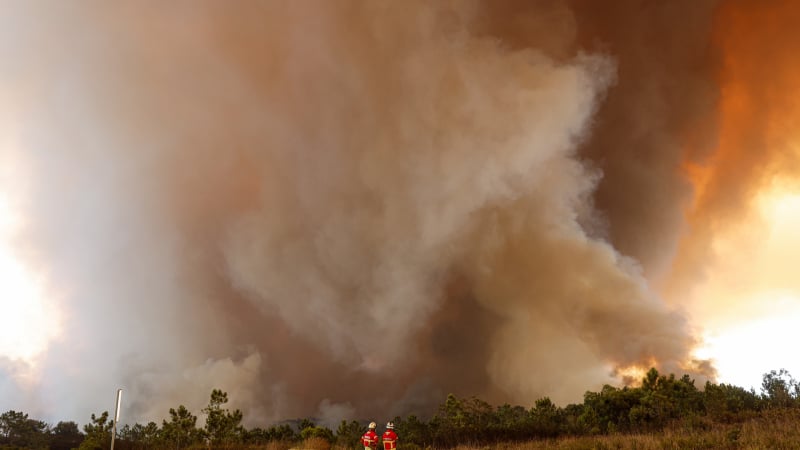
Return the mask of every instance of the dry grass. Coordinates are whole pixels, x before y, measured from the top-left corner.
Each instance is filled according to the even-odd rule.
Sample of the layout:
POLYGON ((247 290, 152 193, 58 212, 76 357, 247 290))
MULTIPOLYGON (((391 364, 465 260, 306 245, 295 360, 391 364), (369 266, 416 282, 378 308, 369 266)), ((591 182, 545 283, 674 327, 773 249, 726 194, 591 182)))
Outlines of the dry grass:
POLYGON ((331 450, 331 444, 326 440, 322 438, 318 437, 313 437, 308 439, 307 439, 298 445, 297 449, 308 450, 331 450))
POLYGON ((290 443, 283 441, 274 441, 276 442, 271 442, 267 444, 267 445, 263 447, 263 450, 288 450, 292 447, 291 443, 290 443))
MULTIPOLYGON (((755 417, 739 423, 729 424, 712 423, 705 419, 686 421, 676 424, 663 432, 648 434, 617 434, 605 436, 585 437, 574 437, 545 440, 534 440, 522 443, 508 443, 489 446, 459 446, 454 450, 633 450, 699 450, 703 449, 726 450, 800 450, 800 410, 785 410, 766 411, 755 417)), ((294 449, 311 450, 346 450, 337 446, 332 446, 322 438, 312 438, 290 446, 294 449)), ((289 450, 290 444, 277 442, 262 446, 243 446, 238 448, 253 450, 289 450)), ((401 441, 399 450, 414 446, 404 446, 401 441)))
POLYGON ((481 447, 460 446, 456 450, 484 450, 488 449, 511 450, 538 450, 542 449, 577 450, 662 450, 685 449, 758 450, 800 450, 800 411, 796 410, 782 411, 767 411, 760 416, 739 424, 714 424, 707 427, 687 427, 679 424, 661 433, 630 435, 615 435, 591 437, 565 438, 481 447))

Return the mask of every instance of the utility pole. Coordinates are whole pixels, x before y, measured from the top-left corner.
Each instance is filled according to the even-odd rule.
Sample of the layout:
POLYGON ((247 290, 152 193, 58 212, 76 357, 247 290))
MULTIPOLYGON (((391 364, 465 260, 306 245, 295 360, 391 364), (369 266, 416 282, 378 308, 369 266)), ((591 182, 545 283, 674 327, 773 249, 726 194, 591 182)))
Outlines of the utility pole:
POLYGON ((117 433, 117 424, 119 420, 121 403, 122 389, 118 389, 117 392, 115 413, 113 425, 111 445, 111 450, 115 450, 114 449, 115 438, 117 433))

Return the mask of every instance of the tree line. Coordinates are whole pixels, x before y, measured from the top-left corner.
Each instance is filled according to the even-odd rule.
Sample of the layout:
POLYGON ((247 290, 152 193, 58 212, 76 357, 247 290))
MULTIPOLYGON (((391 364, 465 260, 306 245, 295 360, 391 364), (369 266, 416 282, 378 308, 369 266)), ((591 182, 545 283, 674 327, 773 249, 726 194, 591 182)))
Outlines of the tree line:
MULTIPOLYGON (((656 432, 675 422, 694 427, 708 427, 714 424, 744 421, 772 408, 800 408, 800 384, 784 369, 764 374, 760 393, 732 385, 708 383, 700 390, 688 375, 677 378, 660 374, 653 368, 647 372, 640 386, 619 388, 607 385, 598 392, 586 391, 582 403, 559 407, 546 397, 537 400, 532 407, 505 405, 495 406, 474 397, 460 399, 451 393, 428 420, 415 416, 395 417, 393 421, 403 449, 450 448, 459 445, 481 445, 566 436, 656 432)), ((245 428, 242 411, 226 409, 227 393, 213 389, 207 406, 200 411, 205 417, 205 425, 199 428, 196 417, 183 405, 169 409, 169 418, 157 423, 126 425, 119 429, 114 447, 121 450, 207 448, 239 448, 263 446, 272 443, 291 445, 312 440, 325 447, 360 448, 359 438, 366 429, 366 422, 342 420, 336 431, 318 424, 311 418, 267 427, 245 428)), ((0 448, 21 448, 66 450, 76 448, 88 450, 109 448, 113 424, 107 412, 91 415, 90 422, 80 430, 75 422, 58 422, 54 427, 14 410, 0 414, 0 448)))

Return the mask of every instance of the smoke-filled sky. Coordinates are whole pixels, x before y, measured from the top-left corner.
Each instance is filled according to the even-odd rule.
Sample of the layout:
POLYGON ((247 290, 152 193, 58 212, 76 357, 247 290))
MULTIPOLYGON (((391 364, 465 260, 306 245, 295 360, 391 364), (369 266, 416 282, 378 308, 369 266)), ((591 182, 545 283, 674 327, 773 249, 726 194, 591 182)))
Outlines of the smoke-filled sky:
POLYGON ((112 409, 116 388, 124 388, 122 422, 159 420, 181 403, 197 414, 213 388, 224 389, 250 425, 313 415, 324 422, 430 412, 448 393, 526 405, 545 395, 562 404, 580 401, 585 390, 627 382, 648 368, 754 386, 762 372, 783 367, 800 369, 796 356, 765 351, 773 343, 790 340, 800 313, 800 283, 792 270, 800 245, 794 231, 800 224, 796 123, 800 5, 791 1, 486 0, 418 1, 311 0, 55 2, 10 2, 0 17, 0 410, 17 409, 48 420, 86 421, 90 413, 112 409))

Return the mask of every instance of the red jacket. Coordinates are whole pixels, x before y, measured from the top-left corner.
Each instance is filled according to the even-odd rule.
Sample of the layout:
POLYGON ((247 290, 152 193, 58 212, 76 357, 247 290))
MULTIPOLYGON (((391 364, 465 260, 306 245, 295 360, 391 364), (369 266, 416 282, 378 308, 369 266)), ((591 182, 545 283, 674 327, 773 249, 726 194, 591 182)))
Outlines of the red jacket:
POLYGON ((397 448, 397 444, 398 436, 393 430, 389 429, 382 434, 382 439, 384 450, 392 450, 397 448))
POLYGON ((370 429, 362 436, 361 440, 364 447, 374 448, 373 449, 377 448, 378 436, 376 432, 372 429, 370 429))

